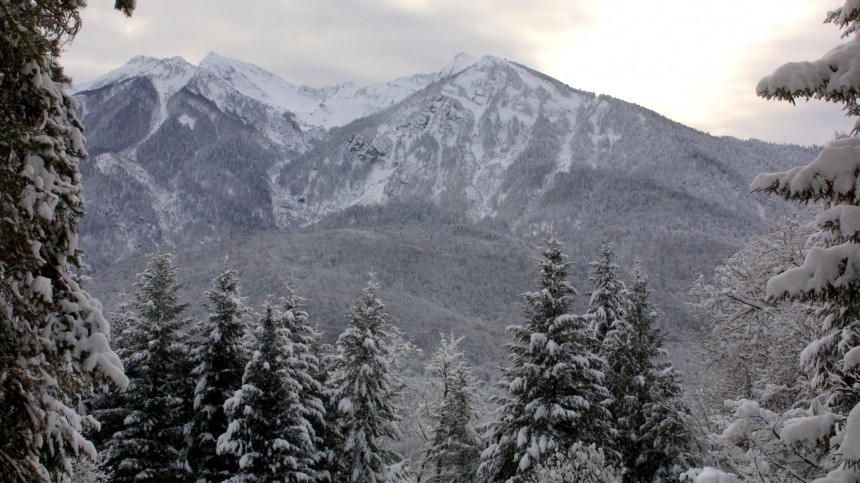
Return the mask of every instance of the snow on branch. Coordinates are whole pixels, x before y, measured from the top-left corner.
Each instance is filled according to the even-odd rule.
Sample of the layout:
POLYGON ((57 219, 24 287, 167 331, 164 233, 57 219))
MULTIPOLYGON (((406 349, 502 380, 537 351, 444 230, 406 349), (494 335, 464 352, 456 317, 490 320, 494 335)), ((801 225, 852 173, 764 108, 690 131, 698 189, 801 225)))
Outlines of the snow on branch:
POLYGON ((831 435, 836 424, 842 417, 826 411, 822 414, 795 418, 786 421, 780 434, 780 439, 789 446, 798 445, 812 445, 827 441, 831 435))
POLYGON ((706 467, 702 468, 694 468, 680 475, 680 481, 684 482, 699 483, 737 483, 739 480, 732 474, 723 472, 717 469, 710 467, 706 467))
POLYGON ((860 245, 852 242, 837 246, 828 248, 817 247, 810 249, 802 266, 787 271, 770 279, 767 284, 767 297, 772 298, 816 296, 822 296, 826 298, 836 298, 841 295, 854 294, 858 284, 858 274, 860 274, 860 245))
POLYGON ((845 103, 849 115, 856 115, 860 110, 855 104, 860 86, 860 42, 856 39, 838 46, 828 52, 819 60, 808 62, 793 62, 782 65, 772 74, 761 79, 755 89, 759 96, 768 99, 774 98, 788 101, 793 103, 796 98, 815 98, 837 103, 845 103))
POLYGON ((856 32, 860 29, 860 0, 845 0, 844 5, 828 13, 825 22, 837 25, 843 32, 842 37, 846 37, 856 32))
POLYGON ((834 232, 839 239, 849 240, 856 243, 860 243, 860 206, 848 205, 837 205, 817 215, 814 222, 823 229, 829 231, 834 232))
POLYGON ((766 191, 775 193, 786 199, 808 201, 826 199, 838 203, 856 203, 858 199, 858 173, 860 173, 860 138, 842 138, 832 142, 808 165, 796 167, 784 172, 758 174, 750 186, 751 191, 766 191))

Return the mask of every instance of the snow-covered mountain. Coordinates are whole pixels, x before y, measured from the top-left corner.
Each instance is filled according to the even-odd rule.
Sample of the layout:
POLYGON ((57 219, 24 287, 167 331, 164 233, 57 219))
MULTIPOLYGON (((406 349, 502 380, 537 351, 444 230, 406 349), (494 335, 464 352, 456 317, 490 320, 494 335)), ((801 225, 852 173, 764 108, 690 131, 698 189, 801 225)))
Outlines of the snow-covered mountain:
POLYGON ((344 125, 358 118, 373 114, 402 100, 442 76, 464 69, 476 60, 467 54, 459 54, 452 63, 437 74, 421 74, 400 78, 383 85, 361 85, 348 82, 332 86, 317 88, 292 84, 255 65, 224 57, 211 51, 196 67, 180 57, 161 59, 144 56, 134 57, 125 65, 90 83, 77 86, 75 90, 79 92, 93 91, 134 78, 145 78, 150 80, 164 103, 195 78, 205 78, 207 96, 216 101, 229 102, 232 94, 239 94, 281 111, 292 113, 304 130, 319 128, 328 129, 332 127, 344 125))
POLYGON ((81 231, 90 262, 99 269, 154 243, 199 244, 262 230, 307 227, 321 222, 362 225, 385 209, 408 221, 411 205, 429 202, 442 213, 519 236, 540 236, 554 226, 568 242, 575 262, 584 265, 600 242, 614 239, 625 263, 641 257, 657 276, 654 282, 663 300, 678 299, 693 277, 736 248, 747 235, 762 229, 777 202, 748 194, 747 186, 756 173, 801 164, 812 156, 811 149, 711 136, 676 123, 639 106, 577 90, 522 65, 494 57, 459 56, 438 72, 401 78, 384 85, 343 84, 320 88, 294 85, 258 67, 212 53, 195 66, 180 59, 137 58, 76 92, 82 105, 91 161, 83 166, 89 214, 81 231))

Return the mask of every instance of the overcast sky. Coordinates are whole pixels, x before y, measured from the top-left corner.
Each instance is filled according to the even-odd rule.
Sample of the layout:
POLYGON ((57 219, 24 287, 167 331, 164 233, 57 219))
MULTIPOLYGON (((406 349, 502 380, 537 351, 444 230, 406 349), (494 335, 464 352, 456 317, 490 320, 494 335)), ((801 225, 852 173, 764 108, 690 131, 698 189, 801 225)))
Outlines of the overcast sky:
POLYGON ((404 75, 441 70, 459 52, 491 55, 517 61, 583 90, 605 94, 650 108, 668 117, 711 134, 805 144, 822 143, 837 130, 847 131, 853 126, 838 107, 817 100, 796 105, 759 99, 754 94, 756 82, 786 61, 815 60, 842 41, 837 27, 822 23, 827 10, 841 3, 806 0, 647 0, 139 0, 135 15, 129 19, 112 10, 113 0, 92 0, 84 12, 84 27, 62 59, 68 73, 78 83, 90 81, 140 54, 158 57, 181 56, 194 64, 210 51, 259 65, 291 82, 319 86, 344 82, 383 83, 404 75))

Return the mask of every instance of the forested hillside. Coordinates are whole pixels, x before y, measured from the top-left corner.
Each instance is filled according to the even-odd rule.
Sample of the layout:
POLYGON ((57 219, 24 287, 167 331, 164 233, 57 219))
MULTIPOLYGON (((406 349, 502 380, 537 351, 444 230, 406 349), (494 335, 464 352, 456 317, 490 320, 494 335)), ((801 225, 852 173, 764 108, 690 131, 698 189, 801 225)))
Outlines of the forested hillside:
MULTIPOLYGON (((149 252, 158 244, 179 248, 244 237, 278 228, 285 237, 318 226, 387 231, 393 225, 432 232, 431 224, 453 219, 495 238, 501 233, 520 239, 518 258, 526 258, 551 227, 570 242, 572 260, 581 268, 601 243, 614 240, 621 260, 629 265, 640 258, 651 274, 656 298, 673 328, 691 325, 683 304, 691 281, 738 248, 746 237, 763 229, 772 217, 794 209, 748 193, 745 187, 756 172, 790 166, 812 157, 812 149, 710 136, 670 121, 654 112, 614 99, 579 91, 524 66, 497 58, 460 56, 436 74, 419 74, 376 86, 349 85, 318 89, 295 86, 253 65, 210 54, 197 67, 179 58, 157 59, 139 57, 95 82, 78 88, 84 122, 91 126, 88 147, 92 162, 82 165, 89 213, 82 223, 82 241, 97 280, 101 271, 132 254, 149 252)), ((345 257, 326 268, 349 278, 356 263, 345 257)), ((325 287, 311 286, 309 295, 323 298, 325 287)), ((112 292, 97 292, 112 307, 112 292)), ((109 287, 128 286, 112 277, 109 287)), ((375 266, 381 274, 398 268, 375 266)), ((252 286, 252 296, 265 296, 252 286)), ((420 270, 435 273, 431 264, 420 270)), ((467 314, 484 318, 493 314, 467 314)))
MULTIPOLYGON (((31 482, 237 482, 314 481, 383 482, 789 482, 860 482, 860 122, 851 134, 835 133, 822 149, 713 137, 629 103, 577 90, 521 64, 497 58, 460 56, 437 72, 407 76, 382 85, 296 86, 254 65, 210 54, 198 64, 142 56, 69 95, 58 57, 80 28, 82 2, 0 2, 0 32, 10 45, 0 64, 0 157, 5 163, 0 171, 0 479, 31 482)), ((787 101, 824 99, 858 116, 860 41, 855 38, 812 62, 787 63, 757 83, 759 97, 787 101)), ((848 37, 860 30, 860 3, 848 1, 825 17, 848 37)), ((131 16, 135 1, 117 0, 116 8, 131 16)))

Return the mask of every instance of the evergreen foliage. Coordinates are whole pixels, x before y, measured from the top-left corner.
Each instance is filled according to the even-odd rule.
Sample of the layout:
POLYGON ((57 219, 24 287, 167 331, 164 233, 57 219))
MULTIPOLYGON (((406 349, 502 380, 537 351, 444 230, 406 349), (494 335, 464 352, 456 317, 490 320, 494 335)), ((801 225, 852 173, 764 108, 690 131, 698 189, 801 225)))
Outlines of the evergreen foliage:
POLYGON ((558 452, 552 455, 537 467, 524 481, 528 483, 617 483, 630 480, 622 478, 622 470, 612 464, 603 451, 594 444, 586 446, 581 442, 577 442, 565 452, 558 452))
POLYGON ((658 360, 666 355, 662 352, 662 334, 656 324, 657 314, 649 300, 648 278, 638 263, 633 272, 633 283, 628 293, 629 303, 626 321, 617 332, 611 331, 607 339, 613 341, 605 354, 611 367, 608 385, 615 399, 611 409, 619 432, 616 448, 620 454, 626 480, 648 482, 657 479, 668 481, 676 477, 675 469, 686 463, 690 453, 691 437, 684 420, 687 411, 681 399, 681 391, 677 376, 669 362, 658 360))
POLYGON ((430 412, 433 423, 429 444, 425 451, 425 462, 433 467, 428 482, 468 483, 475 480, 483 442, 475 429, 475 406, 477 402, 476 382, 464 360, 463 352, 458 349, 463 337, 455 338, 453 334, 441 337, 440 346, 433 355, 427 370, 439 395, 430 412))
POLYGON ((389 448, 389 441, 400 439, 400 431, 397 424, 401 419, 393 400, 401 389, 390 368, 396 353, 391 339, 397 335, 390 326, 389 317, 376 294, 379 286, 371 276, 362 294, 352 309, 349 325, 339 337, 337 343, 337 354, 333 368, 332 386, 337 403, 338 429, 344 441, 336 453, 340 462, 339 474, 335 475, 335 481, 365 482, 383 482, 393 467, 397 467, 403 458, 389 448))
POLYGON ((227 430, 227 419, 224 409, 224 403, 242 383, 242 376, 248 357, 242 340, 246 330, 246 317, 248 309, 241 294, 237 271, 229 269, 228 260, 225 256, 220 274, 213 280, 212 286, 206 293, 209 316, 198 328, 198 340, 192 354, 194 368, 192 373, 196 379, 193 406, 193 415, 190 438, 189 461, 196 481, 220 481, 238 472, 238 461, 227 456, 216 454, 217 438, 227 430))
POLYGON ((571 315, 568 311, 576 292, 567 280, 570 267, 562 250, 563 246, 554 236, 547 240, 539 264, 538 291, 523 294, 525 325, 508 327, 515 340, 509 344, 511 367, 503 369, 499 388, 504 392, 498 399, 497 419, 492 425, 488 436, 489 445, 482 454, 479 476, 482 480, 503 481, 524 477, 547 457, 557 452, 564 452, 579 440, 587 444, 611 440, 610 415, 603 403, 611 397, 603 382, 606 365, 604 358, 591 352, 597 343, 585 318, 571 315))
POLYGON ((130 383, 115 399, 117 406, 112 412, 118 421, 121 416, 122 426, 107 440, 103 458, 112 475, 112 480, 117 482, 174 480, 183 481, 189 478, 189 469, 186 458, 186 426, 190 420, 193 382, 189 376, 190 368, 186 329, 190 322, 178 317, 188 306, 179 302, 178 293, 180 287, 172 255, 160 251, 150 256, 147 270, 139 274, 133 306, 136 318, 123 331, 120 352, 130 383))
POLYGON ((600 442, 612 458, 618 455, 620 465, 624 468, 626 481, 648 482, 658 478, 669 478, 680 457, 688 452, 689 436, 682 419, 685 409, 680 400, 680 388, 671 365, 657 360, 661 355, 662 337, 656 325, 656 313, 649 300, 650 292, 647 279, 639 263, 634 269, 632 287, 628 290, 620 279, 613 246, 610 242, 600 247, 597 261, 591 263, 590 280, 595 286, 586 315, 595 334, 602 339, 599 352, 607 360, 608 368, 605 384, 612 396, 611 410, 613 425, 618 437, 600 442))
POLYGON ((77 413, 78 404, 98 386, 110 384, 123 386, 127 383, 120 361, 107 342, 108 327, 99 305, 74 279, 72 273, 82 265, 76 224, 83 214, 83 201, 78 160, 86 156, 75 100, 63 92, 62 84, 68 82, 57 60, 62 49, 78 32, 83 1, 43 2, 0 0, 0 115, 3 125, 0 135, 0 297, 0 437, 0 475, 9 480, 42 481, 61 479, 72 470, 72 461, 79 455, 95 457, 94 446, 80 434, 86 421, 77 413))
POLYGON ((328 392, 323 385, 326 379, 322 369, 319 356, 319 333, 309 324, 307 312, 301 309, 304 299, 295 293, 295 289, 287 286, 285 295, 280 301, 283 310, 282 319, 292 350, 288 363, 293 377, 299 384, 298 400, 304 417, 310 425, 309 435, 313 444, 313 464, 309 473, 315 480, 330 480, 331 475, 329 471, 331 455, 326 451, 325 438, 330 432, 328 427, 329 421, 326 417, 327 408, 324 401, 328 399, 328 392))
POLYGON ((589 280, 594 287, 590 295, 589 307, 586 313, 590 325, 599 344, 602 344, 608 332, 613 329, 616 324, 624 324, 625 310, 626 310, 625 287, 619 276, 619 267, 614 261, 616 256, 613 243, 605 243, 598 248, 598 260, 590 263, 589 280))
MULTIPOLYGON (((760 407, 757 401, 743 400, 738 402, 733 424, 723 433, 748 436, 744 443, 756 443, 755 434, 770 431, 798 457, 813 467, 819 482, 857 481, 860 461, 860 378, 858 374, 860 331, 860 257, 858 175, 860 164, 860 141, 856 138, 840 138, 831 141, 811 163, 783 172, 759 174, 751 185, 751 190, 774 193, 788 200, 822 203, 825 210, 815 218, 820 231, 812 239, 815 245, 808 250, 801 266, 789 269, 771 278, 767 284, 767 297, 772 301, 802 301, 817 305, 818 335, 800 354, 801 364, 810 380, 811 402, 809 409, 788 420, 760 407), (807 458, 804 453, 813 454, 815 447, 826 451, 815 459, 807 458), (753 427, 751 421, 761 422, 753 427)), ((857 93, 860 89, 855 73, 860 60, 857 37, 851 41, 830 50, 819 61, 787 63, 759 82, 756 89, 761 97, 793 101, 797 98, 820 98, 843 105, 848 114, 858 115, 857 93)), ((827 14, 826 22, 833 23, 842 29, 844 37, 855 33, 860 25, 860 4, 851 0, 827 14)), ((770 469, 756 458, 751 464, 758 476, 770 469)), ((804 479, 790 468, 780 467, 794 478, 804 479)))
POLYGON ((311 374, 314 379, 319 382, 322 391, 319 397, 324 410, 322 424, 315 428, 318 439, 317 446, 320 458, 315 468, 319 475, 330 479, 341 471, 341 463, 336 451, 343 445, 343 438, 338 427, 337 401, 334 389, 331 385, 331 378, 336 357, 334 347, 328 344, 322 344, 320 330, 314 329, 310 347, 310 352, 319 362, 316 374, 311 374))
POLYGON ((317 452, 314 442, 314 430, 307 417, 308 409, 302 405, 302 381, 307 374, 302 362, 296 357, 302 351, 293 344, 286 321, 291 318, 280 310, 269 300, 263 306, 258 325, 253 334, 252 354, 243 374, 242 385, 224 405, 229 421, 227 431, 218 438, 217 454, 238 456, 240 471, 229 481, 242 482, 294 481, 313 481, 317 478, 313 467, 317 462, 317 452))
MULTIPOLYGON (((86 411, 99 423, 97 428, 93 428, 85 434, 94 444, 97 450, 101 452, 100 459, 104 457, 103 451, 114 434, 123 429, 126 412, 122 405, 123 395, 121 390, 104 388, 103 390, 97 390, 85 402, 86 411)), ((108 321, 110 325, 112 334, 110 341, 112 347, 118 351, 123 347, 123 334, 127 328, 139 325, 139 319, 133 305, 133 300, 126 294, 122 294, 121 298, 113 312, 108 315, 108 321)), ((74 477, 78 477, 77 470, 74 477)))

